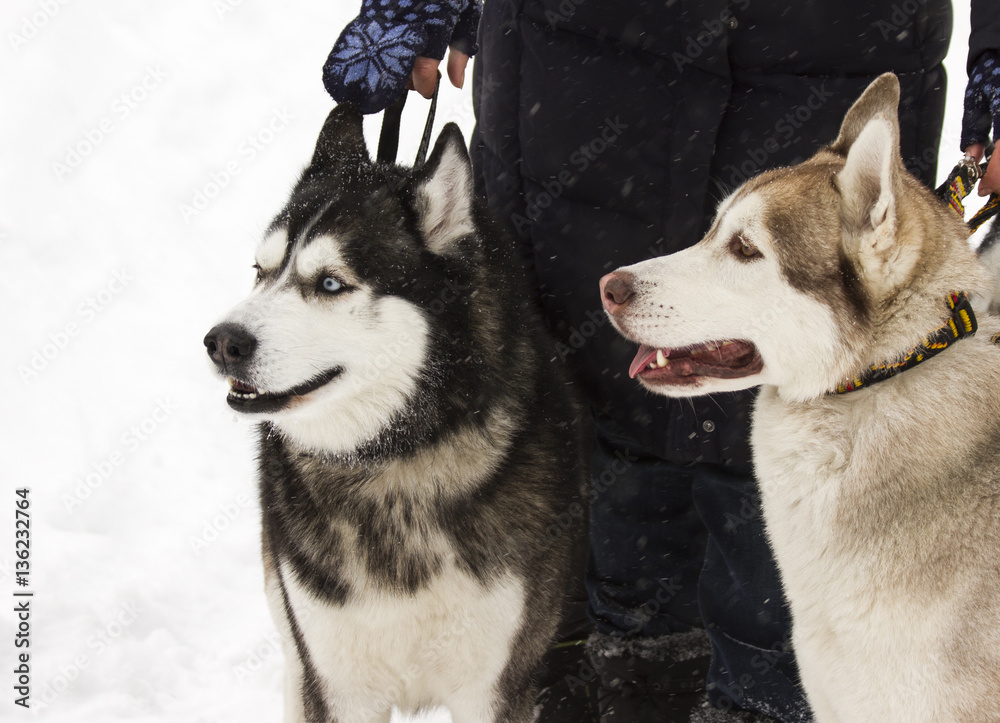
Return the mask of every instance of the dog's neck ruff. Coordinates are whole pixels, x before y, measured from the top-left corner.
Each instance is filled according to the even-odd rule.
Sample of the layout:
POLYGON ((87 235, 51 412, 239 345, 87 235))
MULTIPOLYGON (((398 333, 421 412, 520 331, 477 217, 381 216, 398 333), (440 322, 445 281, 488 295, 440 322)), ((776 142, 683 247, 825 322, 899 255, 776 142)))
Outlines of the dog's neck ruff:
POLYGON ((945 323, 927 335, 922 342, 905 352, 899 361, 885 362, 873 365, 856 377, 845 381, 837 386, 836 393, 841 394, 857 390, 890 378, 920 363, 944 350, 960 339, 974 335, 977 329, 977 322, 967 292, 952 292, 945 299, 951 315, 945 323))

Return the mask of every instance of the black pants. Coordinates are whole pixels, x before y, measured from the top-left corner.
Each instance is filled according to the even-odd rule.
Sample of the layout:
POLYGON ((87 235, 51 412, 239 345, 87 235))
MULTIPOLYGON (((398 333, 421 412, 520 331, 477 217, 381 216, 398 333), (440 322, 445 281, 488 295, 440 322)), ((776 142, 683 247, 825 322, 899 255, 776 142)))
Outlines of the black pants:
POLYGON ((686 466, 670 463, 642 450, 610 420, 598 418, 592 472, 589 563, 586 575, 590 614, 598 631, 609 635, 656 637, 703 627, 712 642, 712 661, 708 678, 710 700, 717 706, 756 710, 790 723, 809 719, 809 709, 800 685, 790 642, 790 620, 773 555, 765 537, 756 482, 749 469, 703 464, 686 466))

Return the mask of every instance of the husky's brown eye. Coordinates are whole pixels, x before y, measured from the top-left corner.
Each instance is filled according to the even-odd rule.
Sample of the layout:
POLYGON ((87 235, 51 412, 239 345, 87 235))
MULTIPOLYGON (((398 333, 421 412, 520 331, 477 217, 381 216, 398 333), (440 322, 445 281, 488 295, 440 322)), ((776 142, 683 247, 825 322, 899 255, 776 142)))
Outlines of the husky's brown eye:
POLYGON ((729 250, 741 261, 750 261, 762 257, 761 253, 750 241, 740 234, 735 234, 731 239, 729 243, 729 250))
POLYGON ((263 278, 263 273, 262 269, 260 265, 255 263, 252 267, 256 272, 255 283, 260 283, 263 278))

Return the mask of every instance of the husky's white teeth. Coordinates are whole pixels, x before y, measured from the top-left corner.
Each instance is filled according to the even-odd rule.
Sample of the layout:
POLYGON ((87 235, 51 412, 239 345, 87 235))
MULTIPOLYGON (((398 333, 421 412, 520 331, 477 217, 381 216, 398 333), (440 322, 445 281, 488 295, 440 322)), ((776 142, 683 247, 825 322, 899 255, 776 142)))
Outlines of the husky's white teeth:
POLYGON ((648 369, 654 369, 663 368, 668 365, 669 361, 663 353, 662 349, 658 349, 655 358, 649 362, 648 369))
POLYGON ((228 378, 230 386, 230 396, 241 399, 254 399, 260 396, 264 396, 264 393, 259 390, 254 389, 248 385, 234 378, 228 378))

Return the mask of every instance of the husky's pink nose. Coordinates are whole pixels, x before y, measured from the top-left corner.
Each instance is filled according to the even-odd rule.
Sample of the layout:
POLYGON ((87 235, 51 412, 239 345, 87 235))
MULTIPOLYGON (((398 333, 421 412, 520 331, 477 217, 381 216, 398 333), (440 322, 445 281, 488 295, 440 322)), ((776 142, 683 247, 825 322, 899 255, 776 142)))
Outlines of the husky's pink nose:
POLYGON ((634 293, 632 285, 633 277, 625 272, 616 271, 606 275, 600 280, 600 288, 603 306, 609 313, 614 314, 631 299, 634 293))

